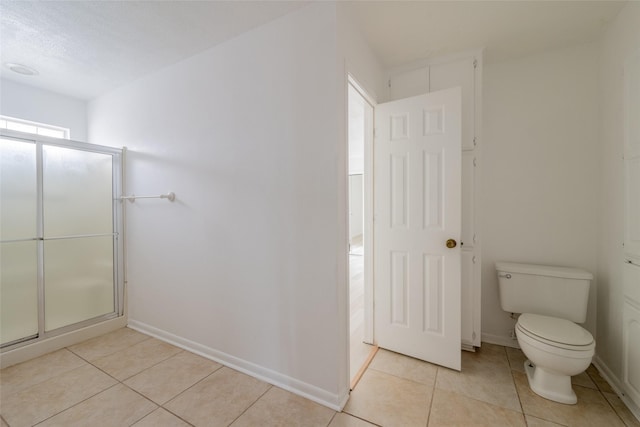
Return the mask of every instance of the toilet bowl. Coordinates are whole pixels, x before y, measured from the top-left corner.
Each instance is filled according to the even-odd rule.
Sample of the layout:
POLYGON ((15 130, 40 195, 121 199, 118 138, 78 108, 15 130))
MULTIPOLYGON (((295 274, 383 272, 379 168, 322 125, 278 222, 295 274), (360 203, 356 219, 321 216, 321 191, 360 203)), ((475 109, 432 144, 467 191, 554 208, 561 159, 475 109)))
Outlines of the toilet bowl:
POLYGON ((587 271, 575 268, 504 262, 496 262, 497 267, 500 303, 503 310, 512 313, 521 313, 515 326, 516 337, 523 352, 528 359, 525 363, 525 369, 530 387, 534 392, 543 397, 560 403, 571 404, 577 403, 577 398, 571 386, 571 377, 585 371, 590 364, 595 351, 595 342, 592 335, 585 329, 578 325, 586 320, 590 282, 593 276, 587 271))
POLYGON ((587 369, 590 364, 595 351, 595 342, 591 334, 583 328, 569 320, 546 316, 524 313, 519 318, 515 329, 518 342, 523 352, 528 359, 524 365, 530 387, 538 395, 557 402, 567 404, 577 404, 577 397, 571 386, 571 376, 578 375, 587 369))

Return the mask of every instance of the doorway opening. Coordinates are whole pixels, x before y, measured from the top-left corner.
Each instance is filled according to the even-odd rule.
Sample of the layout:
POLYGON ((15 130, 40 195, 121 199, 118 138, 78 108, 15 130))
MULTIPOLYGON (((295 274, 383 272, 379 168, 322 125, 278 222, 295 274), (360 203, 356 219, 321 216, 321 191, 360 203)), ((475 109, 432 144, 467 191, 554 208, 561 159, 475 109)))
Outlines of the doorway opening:
POLYGON ((348 162, 349 264, 350 364, 350 378, 352 390, 375 353, 376 347, 372 345, 373 339, 372 294, 372 224, 372 170, 371 153, 373 141, 373 105, 367 99, 361 89, 353 79, 349 78, 348 91, 348 162))

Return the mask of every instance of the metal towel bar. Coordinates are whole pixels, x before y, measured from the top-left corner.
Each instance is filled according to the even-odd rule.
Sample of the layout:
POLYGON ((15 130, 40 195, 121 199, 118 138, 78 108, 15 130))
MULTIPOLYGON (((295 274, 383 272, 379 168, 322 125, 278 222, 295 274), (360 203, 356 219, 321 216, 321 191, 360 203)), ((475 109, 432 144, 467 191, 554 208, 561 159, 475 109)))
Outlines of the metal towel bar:
POLYGON ((132 203, 137 199, 145 199, 152 198, 167 199, 172 202, 175 200, 175 194, 174 192, 170 192, 167 194, 156 195, 150 196, 138 196, 134 195, 128 196, 124 196, 120 197, 120 200, 130 200, 128 201, 132 203))

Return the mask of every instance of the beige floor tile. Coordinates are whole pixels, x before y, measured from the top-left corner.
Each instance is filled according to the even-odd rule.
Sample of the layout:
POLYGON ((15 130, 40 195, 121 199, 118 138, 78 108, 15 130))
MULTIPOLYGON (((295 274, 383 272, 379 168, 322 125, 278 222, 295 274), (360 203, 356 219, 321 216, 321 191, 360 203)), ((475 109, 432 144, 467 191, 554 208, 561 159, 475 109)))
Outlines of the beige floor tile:
POLYGON ((222 365, 186 351, 181 352, 154 366, 141 372, 125 381, 126 385, 139 392, 156 403, 161 405, 165 403, 221 367, 222 365))
POLYGON ((462 352, 463 357, 480 361, 487 362, 503 363, 508 365, 508 360, 507 353, 504 346, 486 343, 482 343, 482 346, 475 351, 477 352, 462 352))
POLYGON ((154 338, 150 338, 125 349, 99 359, 92 361, 93 364, 119 380, 122 381, 156 364, 165 360, 182 351, 180 348, 174 346, 161 341, 154 338))
POLYGON ((97 426, 128 426, 144 417, 158 407, 155 404, 136 393, 122 384, 118 384, 106 390, 41 423, 38 427, 97 426))
POLYGON ((596 427, 605 426, 610 427, 623 425, 620 419, 615 413, 604 397, 599 391, 579 386, 573 386, 579 402, 575 405, 567 405, 551 401, 543 398, 534 393, 529 387, 526 375, 518 372, 514 372, 514 377, 524 413, 533 416, 560 424, 571 426, 596 427))
POLYGON ((624 424, 628 427, 640 427, 640 421, 633 415, 629 409, 624 403, 616 394, 612 393, 604 392, 603 394, 604 396, 614 409, 618 416, 623 420, 624 424))
POLYGON ((371 363, 368 369, 373 369, 403 378, 422 383, 432 388, 435 381, 437 370, 437 366, 420 360, 386 350, 380 349, 371 363))
POLYGON ((528 427, 562 427, 563 425, 552 422, 528 415, 525 415, 525 419, 528 427))
POLYGON ((25 426, 31 426, 56 414, 116 384, 115 380, 89 364, 55 377, 14 394, 3 400, 2 415, 10 426, 14 427, 25 426))
POLYGON ((525 372, 524 367, 524 363, 527 359, 522 350, 517 348, 505 347, 511 369, 517 371, 521 372, 525 372))
POLYGON ((444 390, 436 389, 434 395, 429 418, 429 427, 453 426, 485 426, 489 427, 498 426, 519 426, 526 427, 525 419, 522 413, 503 408, 462 395, 457 393, 444 390))
POLYGON ((599 390, 597 386, 592 380, 586 371, 576 376, 572 376, 572 384, 574 385, 578 385, 583 387, 590 388, 595 390, 599 390))
POLYGON ((600 391, 605 392, 611 393, 615 394, 614 390, 612 389, 610 385, 600 374, 596 367, 592 363, 587 370, 587 372, 590 377, 596 385, 600 391))
POLYGON ((328 427, 374 427, 375 425, 343 412, 335 415, 328 427))
POLYGON ((209 376, 164 405, 164 407, 181 418, 197 426, 227 426, 239 416, 271 387, 268 384, 228 368, 224 367, 219 369, 209 376))
POLYGON ((6 399, 9 395, 20 391, 59 375, 87 364, 86 362, 65 348, 7 368, 0 371, 0 401, 6 399))
POLYGON ((428 386, 374 370, 367 370, 357 386, 353 391, 345 407, 344 412, 366 420, 372 423, 387 426, 426 426, 428 411, 432 395, 432 388, 428 386))
POLYGON ((272 387, 232 424, 232 427, 250 427, 254 426, 269 427, 287 426, 310 427, 326 427, 335 413, 333 410, 309 400, 286 391, 277 387, 272 387))
POLYGON ((483 345, 481 351, 477 353, 462 352, 462 371, 459 372, 444 368, 439 368, 436 383, 436 388, 455 392, 468 397, 508 409, 520 412, 521 409, 506 353, 504 347, 483 345))
POLYGON ((125 327, 83 342, 73 346, 69 347, 69 350, 86 360, 91 361, 104 357, 108 355, 125 349, 150 338, 150 337, 133 330, 125 327))
POLYGON ((174 415, 160 407, 145 417, 141 420, 133 425, 133 427, 189 427, 190 425, 174 415))

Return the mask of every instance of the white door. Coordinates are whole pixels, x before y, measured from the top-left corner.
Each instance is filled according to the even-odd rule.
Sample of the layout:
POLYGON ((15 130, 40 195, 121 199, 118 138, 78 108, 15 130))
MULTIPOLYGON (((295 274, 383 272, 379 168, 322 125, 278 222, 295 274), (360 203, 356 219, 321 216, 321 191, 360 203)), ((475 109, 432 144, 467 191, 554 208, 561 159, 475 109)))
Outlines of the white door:
POLYGON ((374 331, 376 342, 381 347, 460 371, 461 331, 460 295, 461 173, 461 92, 459 87, 377 105, 375 113, 376 131, 374 146, 374 281, 375 304, 374 331))

